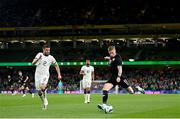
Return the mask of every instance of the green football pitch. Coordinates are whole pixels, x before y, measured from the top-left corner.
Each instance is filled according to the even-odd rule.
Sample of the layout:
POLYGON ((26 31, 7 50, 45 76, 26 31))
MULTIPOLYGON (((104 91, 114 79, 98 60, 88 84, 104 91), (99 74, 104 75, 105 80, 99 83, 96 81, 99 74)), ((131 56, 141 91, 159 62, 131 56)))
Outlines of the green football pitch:
POLYGON ((0 118, 9 118, 13 117, 18 118, 41 118, 39 117, 48 118, 180 118, 180 94, 154 95, 141 95, 119 94, 120 95, 110 94, 109 97, 109 102, 114 108, 114 112, 111 114, 106 114, 102 111, 97 109, 97 104, 101 102, 101 94, 92 94, 91 103, 89 104, 83 104, 83 94, 64 94, 60 95, 54 94, 48 94, 49 105, 47 110, 41 110, 41 102, 37 95, 35 95, 35 98, 31 98, 31 95, 27 95, 26 97, 20 97, 23 95, 17 95, 13 96, 9 94, 0 94, 0 118))

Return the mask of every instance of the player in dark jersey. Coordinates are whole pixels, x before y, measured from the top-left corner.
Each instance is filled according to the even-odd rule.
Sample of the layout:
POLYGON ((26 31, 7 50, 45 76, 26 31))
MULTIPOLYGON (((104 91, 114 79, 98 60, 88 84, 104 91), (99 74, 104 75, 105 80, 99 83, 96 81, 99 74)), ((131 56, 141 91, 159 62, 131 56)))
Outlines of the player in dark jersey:
MULTIPOLYGON (((129 84, 125 77, 122 76, 122 59, 120 55, 116 53, 116 51, 115 46, 111 46, 108 48, 108 52, 110 56, 111 57, 105 57, 105 59, 108 59, 110 64, 110 68, 111 76, 109 80, 104 84, 103 91, 103 104, 98 104, 98 108, 105 111, 105 109, 108 105, 107 106, 108 95, 108 91, 113 88, 117 85, 121 86, 122 87, 127 89, 129 93, 133 94, 135 93, 133 89, 129 84)), ((143 94, 144 90, 142 88, 138 87, 138 90, 142 92, 143 94)))
POLYGON ((7 80, 8 87, 9 89, 12 93, 12 95, 14 95, 14 91, 15 91, 14 87, 14 83, 11 77, 11 75, 8 75, 7 80))
POLYGON ((19 91, 22 91, 23 92, 23 96, 21 97, 25 97, 26 95, 26 91, 27 91, 31 94, 32 94, 33 99, 34 97, 34 93, 32 93, 32 91, 29 87, 29 77, 27 76, 23 76, 22 72, 20 70, 18 73, 19 82, 20 86, 19 91))

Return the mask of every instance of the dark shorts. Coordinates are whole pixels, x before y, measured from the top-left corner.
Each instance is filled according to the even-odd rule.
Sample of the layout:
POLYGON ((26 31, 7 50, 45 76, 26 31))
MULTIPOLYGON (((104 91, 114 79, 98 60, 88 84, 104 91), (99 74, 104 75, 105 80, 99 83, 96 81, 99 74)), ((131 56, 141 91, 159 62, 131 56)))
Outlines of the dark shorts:
POLYGON ((113 84, 113 88, 117 85, 122 87, 123 88, 128 88, 130 86, 128 82, 125 78, 121 78, 121 81, 119 82, 117 82, 115 77, 112 77, 111 79, 106 82, 106 83, 110 83, 113 84))

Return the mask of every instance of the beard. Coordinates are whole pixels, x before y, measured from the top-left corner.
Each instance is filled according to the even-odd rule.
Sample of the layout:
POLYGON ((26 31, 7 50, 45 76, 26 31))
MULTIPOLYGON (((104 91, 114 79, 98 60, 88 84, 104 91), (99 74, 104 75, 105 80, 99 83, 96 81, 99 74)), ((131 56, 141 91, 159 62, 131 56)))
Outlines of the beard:
POLYGON ((49 56, 51 54, 49 53, 44 53, 45 56, 49 56))

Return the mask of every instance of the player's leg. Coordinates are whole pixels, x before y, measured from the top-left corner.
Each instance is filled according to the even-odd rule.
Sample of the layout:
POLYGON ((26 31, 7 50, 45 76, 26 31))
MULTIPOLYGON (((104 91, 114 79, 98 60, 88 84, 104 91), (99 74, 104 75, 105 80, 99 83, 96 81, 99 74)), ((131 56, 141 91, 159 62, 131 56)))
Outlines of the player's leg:
POLYGON ((12 93, 12 95, 13 95, 17 94, 15 93, 15 89, 13 85, 12 86, 11 84, 10 89, 12 93))
POLYGON ((44 100, 41 89, 40 88, 40 79, 39 81, 36 77, 35 80, 35 85, 36 89, 38 92, 38 94, 43 104, 44 104, 44 100))
POLYGON ((103 104, 106 104, 108 99, 108 91, 113 88, 113 84, 111 83, 105 83, 105 85, 103 87, 103 99, 102 97, 103 104))
POLYGON ((90 88, 85 89, 87 90, 87 103, 90 103, 90 88))
POLYGON ((27 86, 26 89, 32 96, 32 98, 34 98, 34 94, 32 90, 32 89, 27 86))
POLYGON ((103 87, 103 95, 102 100, 103 104, 98 104, 98 108, 102 110, 104 110, 105 109, 107 105, 108 95, 108 91, 113 88, 114 85, 111 83, 105 83, 103 87))
POLYGON ((84 103, 87 103, 87 90, 86 87, 87 89, 86 81, 84 80, 82 80, 82 85, 84 92, 84 103))
POLYGON ((41 83, 40 86, 41 91, 44 99, 47 99, 47 88, 46 90, 47 84, 41 83))
POLYGON ((22 90, 23 94, 22 98, 23 97, 27 96, 26 95, 26 90, 25 86, 21 86, 20 90, 22 90))
POLYGON ((93 82, 89 81, 87 83, 87 89, 86 87, 87 93, 87 102, 90 103, 90 99, 91 93, 90 95, 91 91, 91 83, 93 82))
MULTIPOLYGON (((124 88, 128 90, 127 91, 131 94, 135 94, 135 92, 133 88, 132 89, 132 85, 131 87, 130 85, 126 79, 123 79, 121 80, 119 85, 124 88)), ((138 88, 137 90, 142 92, 143 94, 144 91, 145 90, 139 87, 138 88)))
POLYGON ((47 87, 48 79, 46 76, 44 79, 40 81, 40 88, 43 95, 44 103, 44 109, 43 107, 44 110, 47 109, 48 104, 47 95, 47 87))
POLYGON ((39 85, 38 94, 43 104, 43 108, 41 109, 46 110, 47 108, 48 102, 46 97, 44 96, 46 96, 45 92, 46 94, 45 89, 46 86, 45 86, 41 84, 39 85))
POLYGON ((130 94, 134 94, 135 93, 132 87, 130 85, 127 89, 127 90, 130 94))
POLYGON ((84 90, 84 103, 87 103, 87 95, 86 88, 82 89, 84 90))
POLYGON ((130 94, 134 94, 135 93, 133 89, 130 85, 128 81, 127 80, 122 78, 118 85, 122 86, 121 87, 126 89, 130 94))

